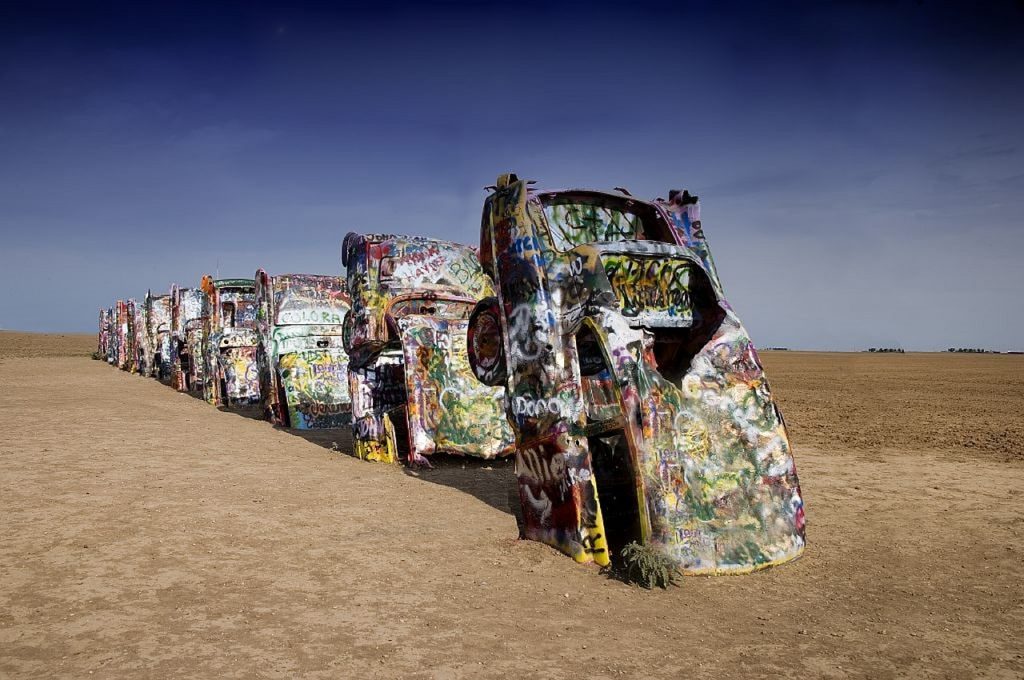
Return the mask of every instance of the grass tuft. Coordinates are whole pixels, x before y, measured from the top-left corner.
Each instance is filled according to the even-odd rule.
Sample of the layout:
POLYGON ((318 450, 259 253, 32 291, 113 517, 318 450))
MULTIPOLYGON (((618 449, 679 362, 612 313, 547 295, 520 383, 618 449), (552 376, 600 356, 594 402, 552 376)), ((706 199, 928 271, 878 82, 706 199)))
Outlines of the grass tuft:
POLYGON ((675 564, 663 553, 652 546, 632 542, 624 547, 621 552, 623 563, 621 570, 621 576, 626 583, 634 583, 646 589, 657 587, 665 589, 670 585, 677 585, 678 570, 675 564))

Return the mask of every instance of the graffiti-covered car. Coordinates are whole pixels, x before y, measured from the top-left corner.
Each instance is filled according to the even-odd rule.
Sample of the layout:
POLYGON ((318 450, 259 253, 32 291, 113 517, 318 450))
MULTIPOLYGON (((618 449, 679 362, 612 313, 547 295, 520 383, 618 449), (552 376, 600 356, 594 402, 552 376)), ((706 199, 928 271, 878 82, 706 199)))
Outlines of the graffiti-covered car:
POLYGON ((122 369, 126 366, 126 346, 128 331, 128 325, 126 307, 126 301, 118 299, 115 303, 113 310, 110 344, 108 352, 108 361, 113 365, 122 369))
POLYGON ((151 365, 151 348, 147 328, 146 305, 134 301, 133 314, 133 326, 135 351, 132 371, 148 377, 151 365))
POLYGON ((135 327, 135 310, 136 304, 134 299, 117 301, 116 323, 117 341, 117 365, 120 369, 131 372, 135 370, 137 355, 135 327))
POLYGON ((472 375, 466 352, 466 331, 470 312, 480 299, 493 293, 492 283, 482 273, 475 251, 469 247, 445 241, 392 235, 348 234, 341 248, 353 307, 346 324, 345 346, 348 352, 355 452, 362 459, 390 462, 406 459, 413 464, 426 464, 426 457, 438 451, 490 459, 513 451, 512 431, 503 410, 504 388, 481 385, 472 375))
POLYGON ((150 354, 148 358, 149 370, 148 375, 165 382, 170 381, 172 374, 172 335, 171 331, 172 313, 172 296, 168 294, 155 295, 149 290, 145 300, 146 326, 150 354))
POLYGON ((697 200, 687 192, 671 192, 668 200, 642 201, 627 194, 585 190, 539 192, 513 175, 503 175, 486 201, 482 222, 480 257, 484 269, 497 283, 497 297, 480 303, 471 320, 469 351, 476 375, 486 384, 508 384, 508 406, 518 437, 516 468, 527 537, 554 545, 578 560, 606 564, 631 543, 647 544, 666 555, 685 573, 742 573, 797 558, 805 547, 803 503, 786 429, 749 336, 725 298, 701 225, 697 200))
POLYGON ((256 359, 257 337, 255 327, 255 283, 253 279, 234 278, 218 279, 206 274, 202 280, 201 287, 208 297, 205 336, 205 372, 204 397, 210 404, 227 406, 254 403, 259 399, 259 380, 256 359))
POLYGON ((101 308, 99 311, 97 345, 97 349, 96 358, 109 362, 114 311, 110 308, 101 308))
POLYGON ((207 313, 207 295, 199 288, 181 288, 175 285, 171 291, 171 383, 177 390, 201 394, 203 388, 204 370, 203 350, 205 317, 207 313))
POLYGON ((337 276, 298 274, 271 276, 261 269, 256 272, 256 308, 257 354, 260 400, 268 419, 275 424, 296 429, 316 429, 349 427, 351 409, 347 377, 348 358, 343 347, 342 323, 351 306, 342 277, 337 276))

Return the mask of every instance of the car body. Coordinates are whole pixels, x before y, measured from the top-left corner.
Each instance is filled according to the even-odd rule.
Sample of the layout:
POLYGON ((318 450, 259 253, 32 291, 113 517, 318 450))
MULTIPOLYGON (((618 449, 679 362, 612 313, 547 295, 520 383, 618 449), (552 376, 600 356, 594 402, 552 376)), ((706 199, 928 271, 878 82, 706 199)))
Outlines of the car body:
POLYGON ((337 276, 306 274, 288 274, 272 276, 260 268, 255 274, 256 302, 257 359, 260 400, 267 418, 275 424, 296 429, 323 429, 349 426, 351 409, 347 375, 348 358, 343 347, 342 323, 350 308, 349 298, 342 278, 337 276))
POLYGON ((102 308, 99 310, 98 325, 97 348, 96 358, 109 362, 114 313, 112 308, 102 308))
POLYGON ((172 334, 171 330, 172 314, 172 298, 171 294, 154 295, 152 291, 148 291, 145 301, 146 321, 146 328, 149 345, 149 353, 148 360, 150 377, 154 377, 164 382, 170 381, 172 376, 172 334))
POLYGON ((135 300, 132 312, 135 353, 132 368, 133 372, 146 376, 150 376, 152 350, 147 330, 148 328, 145 303, 140 304, 135 300))
POLYGON ((117 341, 117 366, 123 370, 131 372, 135 370, 136 352, 136 339, 134 327, 135 323, 135 299, 117 301, 116 323, 117 341))
POLYGON ((501 176, 486 201, 482 220, 480 257, 484 270, 497 282, 497 296, 478 305, 470 322, 469 352, 476 375, 488 384, 508 384, 508 406, 518 438, 516 468, 527 537, 554 545, 577 560, 609 564, 630 542, 653 546, 687 574, 742 573, 797 558, 805 547, 803 503, 786 429, 749 336, 726 300, 701 226, 697 200, 686 192, 672 192, 668 200, 642 201, 626 193, 579 190, 539 193, 511 174, 501 176))
POLYGON ((259 399, 259 380, 256 358, 257 335, 255 329, 255 283, 253 279, 235 278, 214 279, 210 274, 202 278, 201 288, 207 295, 209 313, 206 318, 205 341, 205 372, 204 397, 212 404, 229 406, 256 403, 259 399))
POLYGON ((393 462, 406 457, 411 464, 425 464, 429 455, 439 451, 488 459, 513 452, 512 431, 503 411, 504 388, 483 386, 473 377, 466 352, 465 339, 469 313, 480 299, 493 293, 492 283, 483 275, 473 248, 439 240, 393 235, 364 235, 349 233, 341 246, 353 306, 346 327, 355 452, 362 459, 393 462))
POLYGON ((108 363, 120 368, 122 365, 122 353, 124 350, 124 337, 126 333, 126 328, 123 323, 124 315, 123 309, 125 301, 119 299, 115 301, 112 311, 110 336, 108 350, 108 363))
POLYGON ((200 288, 183 288, 173 285, 171 291, 171 376, 172 384, 177 390, 202 395, 204 373, 203 351, 205 318, 208 313, 208 303, 206 295, 200 288))

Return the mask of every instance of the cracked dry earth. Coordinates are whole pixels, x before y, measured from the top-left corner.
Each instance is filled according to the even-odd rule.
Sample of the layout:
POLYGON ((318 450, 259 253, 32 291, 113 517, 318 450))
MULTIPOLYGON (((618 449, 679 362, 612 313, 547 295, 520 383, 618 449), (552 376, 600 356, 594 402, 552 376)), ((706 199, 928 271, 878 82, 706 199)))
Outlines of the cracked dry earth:
POLYGON ((508 507, 512 465, 439 459, 436 469, 420 473, 360 462, 343 454, 349 440, 332 434, 303 438, 88 359, 92 336, 29 337, 6 333, 0 341, 0 678, 28 677, 401 677, 424 678, 492 677, 597 678, 636 677, 1020 677, 1024 672, 1022 565, 1024 463, 1018 451, 1024 357, 893 355, 864 359, 861 355, 777 353, 765 355, 768 372, 791 427, 807 508, 809 547, 800 561, 745 577, 685 578, 677 589, 649 592, 626 586, 537 543, 517 540, 516 521, 508 507), (942 436, 942 427, 967 429, 972 436, 942 436), (928 385, 927 397, 906 386, 908 380, 928 385))

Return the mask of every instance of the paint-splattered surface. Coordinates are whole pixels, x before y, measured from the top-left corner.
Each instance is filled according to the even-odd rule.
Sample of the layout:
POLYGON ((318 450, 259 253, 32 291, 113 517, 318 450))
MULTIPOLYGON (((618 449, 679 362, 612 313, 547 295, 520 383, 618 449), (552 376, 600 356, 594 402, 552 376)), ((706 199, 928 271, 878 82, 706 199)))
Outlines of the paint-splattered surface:
POLYGON ((172 300, 170 294, 154 295, 150 293, 147 297, 145 303, 147 317, 146 324, 149 353, 148 362, 151 374, 161 380, 169 379, 172 374, 172 300))
POLYGON ((483 272, 475 251, 466 245, 430 239, 392 235, 362 235, 352 232, 343 241, 343 261, 353 301, 352 315, 346 329, 350 358, 350 390, 357 396, 352 420, 358 458, 391 463, 402 457, 415 464, 427 463, 426 457, 439 451, 486 458, 509 454, 515 439, 503 408, 504 386, 486 386, 475 379, 469 366, 466 345, 467 318, 475 302, 493 293, 493 284, 483 272))
POLYGON ((466 348, 466 334, 468 323, 464 319, 455 321, 421 316, 406 316, 398 322, 404 338, 403 344, 406 392, 409 396, 409 435, 412 447, 423 456, 443 451, 491 459, 503 453, 514 436, 507 420, 501 390, 486 386, 475 379, 469 366, 466 348))
POLYGON ((256 313, 256 298, 254 281, 250 279, 215 279, 207 274, 200 285, 207 296, 208 313, 204 325, 204 398, 212 404, 229 406, 255 403, 260 397, 258 367, 256 363, 258 335, 255 329, 256 313))
POLYGON ((0 677, 54 677, 414 677, 517 677, 578 678, 583 667, 590 677, 894 677, 898 668, 911 677, 1019 677, 1023 671, 1019 636, 1024 568, 1018 536, 1023 517, 1024 457, 1012 457, 1024 404, 1024 357, 920 355, 883 356, 770 353, 763 357, 798 450, 812 538, 803 560, 745 577, 685 579, 680 588, 650 593, 621 585, 537 542, 514 540, 517 522, 507 508, 512 462, 457 460, 412 475, 391 466, 369 466, 257 421, 215 411, 202 402, 88 359, 96 338, 0 334, 0 409, 7 417, 0 439, 4 468, 0 480, 0 677), (365 524, 384 498, 397 520, 365 524), (946 428, 973 432, 986 447, 970 446, 966 436, 943 437, 946 428), (843 383, 830 402, 814 403, 824 386, 843 383), (37 416, 56 406, 62 414, 42 427, 37 416), (442 554, 444 568, 422 568, 442 554), (13 357, 46 351, 38 361, 13 357))
POLYGON ((271 276, 259 269, 256 276, 255 326, 258 341, 256 355, 261 400, 265 410, 279 423, 301 430, 309 430, 348 427, 351 422, 351 401, 348 376, 348 357, 343 345, 342 322, 351 307, 342 277, 298 274, 271 276))
POLYGON ((207 313, 205 292, 198 288, 182 288, 172 287, 172 324, 171 329, 172 383, 179 391, 190 391, 202 394, 204 369, 203 352, 203 318, 207 313))
POLYGON ((480 258, 497 283, 496 312, 500 318, 508 379, 510 415, 517 433, 517 468, 527 537, 553 545, 580 561, 608 565, 631 541, 652 545, 687 573, 741 573, 792 560, 804 550, 804 507, 788 435, 750 338, 725 299, 701 227, 696 198, 673 191, 670 201, 645 202, 623 195, 591 191, 533 192, 525 182, 505 175, 485 203, 480 258))

